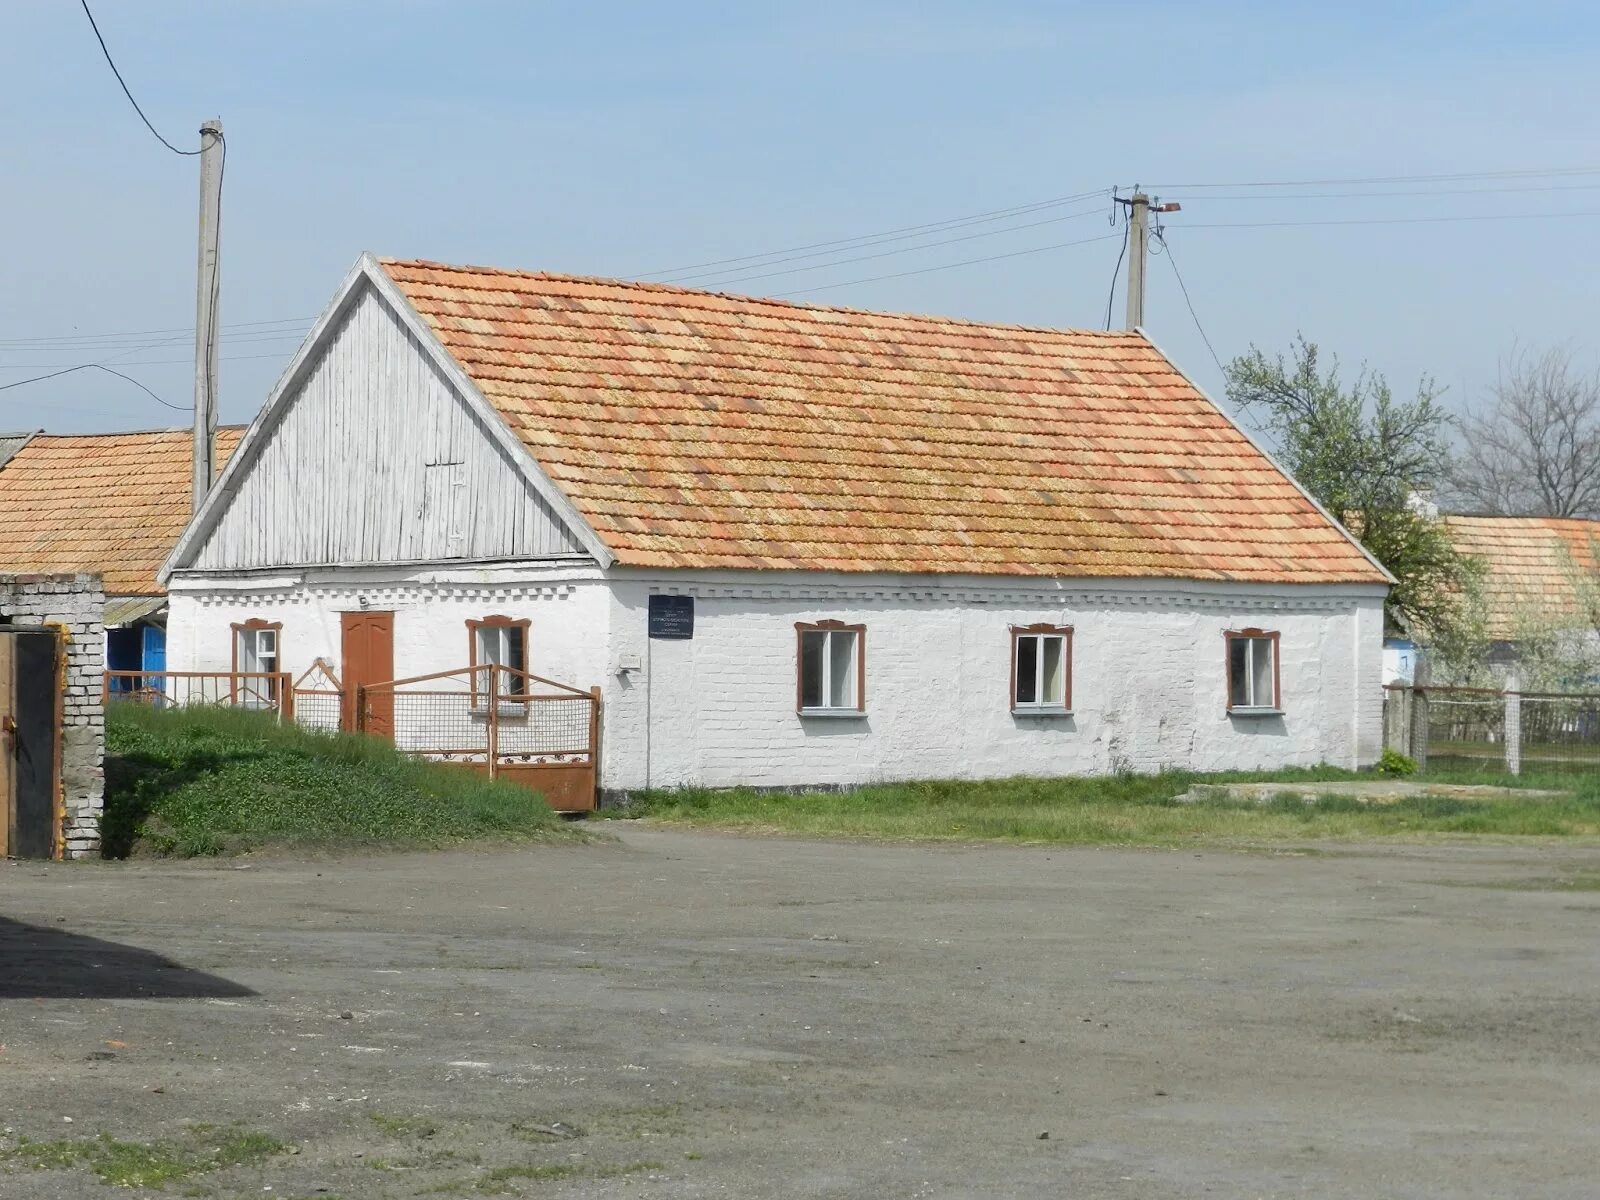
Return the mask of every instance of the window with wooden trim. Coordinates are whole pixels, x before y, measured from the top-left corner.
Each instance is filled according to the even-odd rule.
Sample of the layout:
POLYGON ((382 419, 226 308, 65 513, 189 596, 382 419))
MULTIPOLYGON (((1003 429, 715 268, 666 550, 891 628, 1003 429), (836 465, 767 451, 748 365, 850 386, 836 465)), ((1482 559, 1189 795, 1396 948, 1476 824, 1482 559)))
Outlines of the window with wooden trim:
POLYGON ((1034 715, 1067 715, 1071 709, 1072 627, 1036 624, 1025 627, 1012 627, 1010 704, 1014 713, 1034 715))
POLYGON ((822 621, 813 624, 797 623, 797 708, 802 716, 850 716, 865 713, 864 659, 865 625, 848 625, 838 621, 822 621))
POLYGON ((1228 712, 1238 714, 1281 712, 1281 696, 1279 668, 1279 632, 1254 629, 1226 632, 1228 712))
POLYGON ((259 618, 253 618, 244 622, 232 624, 231 672, 234 677, 229 688, 232 701, 249 706, 276 707, 280 700, 279 689, 281 622, 269 622, 259 618), (271 676, 245 679, 240 676, 271 676))
POLYGON ((524 675, 528 669, 528 638, 531 621, 496 615, 468 621, 471 667, 476 668, 494 666, 509 668, 502 672, 472 671, 474 695, 485 685, 491 673, 495 676, 498 695, 502 697, 520 696, 525 692, 524 675))

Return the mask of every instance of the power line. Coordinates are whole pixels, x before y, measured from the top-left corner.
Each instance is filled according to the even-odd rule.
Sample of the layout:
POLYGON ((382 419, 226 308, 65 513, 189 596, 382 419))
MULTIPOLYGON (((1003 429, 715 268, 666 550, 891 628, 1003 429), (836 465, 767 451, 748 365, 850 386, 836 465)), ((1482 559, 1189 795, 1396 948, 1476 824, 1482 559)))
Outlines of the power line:
POLYGON ((643 280, 665 276, 674 276, 681 272, 740 263, 756 264, 755 260, 763 260, 803 251, 858 248, 857 244, 871 244, 926 232, 936 232, 969 224, 985 223, 1107 194, 1110 188, 1101 188, 1006 209, 997 210, 834 240, 794 246, 761 253, 714 260, 637 274, 632 277, 643 280))
POLYGON ((1104 234, 1091 238, 1059 243, 895 273, 822 285, 778 294, 774 297, 779 299, 819 291, 917 275, 1012 258, 1113 239, 1117 234, 1104 234))
POLYGON ((0 391, 6 390, 88 369, 97 369, 118 377, 137 386, 158 403, 176 411, 189 411, 183 406, 175 405, 166 401, 137 379, 99 363, 88 363, 75 365, 43 375, 0 385, 0 391))
POLYGON ((1439 188, 1397 191, 1352 191, 1309 193, 1298 193, 1288 196, 1259 193, 1231 195, 1208 195, 1201 198, 1202 202, 1221 201, 1257 201, 1277 203, 1288 201, 1327 199, 1365 199, 1402 198, 1457 195, 1481 195, 1519 193, 1543 193, 1563 191, 1589 191, 1600 189, 1600 183, 1583 183, 1528 186, 1473 188, 1439 188))
POLYGON ((1241 188, 1277 188, 1369 184, 1401 184, 1523 178, 1552 178, 1600 174, 1600 166, 1531 169, 1372 177, 1350 177, 1301 180, 1167 183, 1150 185, 1150 190, 1241 188))
MULTIPOLYGON (((151 337, 156 335, 193 333, 191 325, 164 329, 107 333, 40 336, 17 338, 0 338, 0 345, 26 343, 97 342, 101 341, 151 337)), ((314 317, 302 317, 248 322, 224 323, 219 327, 224 330, 253 328, 293 324, 308 324, 314 317)))
MULTIPOLYGON (((837 266, 936 248, 945 245, 1001 235, 1098 215, 1098 204, 1095 210, 1078 212, 994 230, 988 230, 869 254, 837 259, 811 265, 755 274, 739 276, 703 286, 719 288, 751 281, 798 273, 827 269, 837 266)), ((816 254, 797 257, 817 257, 816 254)), ((777 262, 790 261, 778 258, 777 262)))
POLYGON ((1110 331, 1112 309, 1114 302, 1117 281, 1120 275, 1123 262, 1127 251, 1130 232, 1125 222, 1122 242, 1114 268, 1108 295, 1104 325, 1105 330, 1110 331))
MULTIPOLYGON (((219 361, 228 362, 270 359, 284 360, 289 356, 285 350, 275 353, 229 356, 220 356, 219 361)), ((35 364, 12 364, 0 366, 0 370, 19 370, 61 366, 73 369, 103 365, 97 363, 75 364, 35 364)), ((150 360, 123 364, 137 366, 152 366, 186 364, 193 365, 193 358, 184 359, 150 360)), ((30 379, 18 382, 31 382, 30 379)))
POLYGON ((125 82, 109 50, 86 0, 80 0, 84 12, 88 19, 105 58, 129 102, 144 124, 158 141, 175 154, 182 156, 193 156, 201 154, 201 150, 183 150, 176 147, 159 132, 144 113, 125 82))
POLYGON ((1570 211, 1566 212, 1540 212, 1386 218, 1334 219, 1299 221, 1269 221, 1186 223, 1184 229, 1299 227, 1353 225, 1401 225, 1405 224, 1544 219, 1600 216, 1600 211, 1570 211))
POLYGON ((1169 244, 1166 240, 1163 229, 1158 226, 1154 231, 1156 241, 1161 245, 1176 278, 1194 324, 1220 373, 1227 374, 1199 319, 1169 244))

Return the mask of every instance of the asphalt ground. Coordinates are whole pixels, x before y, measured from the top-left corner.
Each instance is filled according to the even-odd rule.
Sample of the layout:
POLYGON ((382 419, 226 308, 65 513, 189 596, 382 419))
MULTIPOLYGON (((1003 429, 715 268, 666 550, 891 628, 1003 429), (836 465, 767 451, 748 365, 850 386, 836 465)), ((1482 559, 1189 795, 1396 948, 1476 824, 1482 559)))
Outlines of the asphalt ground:
POLYGON ((1600 849, 1562 845, 1343 846, 1253 853, 840 843, 730 836, 614 822, 596 845, 303 860, 0 866, 0 1197, 111 1197, 132 1142, 186 1165, 158 1194, 194 1196, 909 1197, 1596 1197, 1600 1187, 1600 849), (228 1131, 270 1139, 253 1160, 213 1168, 207 1150, 228 1131))

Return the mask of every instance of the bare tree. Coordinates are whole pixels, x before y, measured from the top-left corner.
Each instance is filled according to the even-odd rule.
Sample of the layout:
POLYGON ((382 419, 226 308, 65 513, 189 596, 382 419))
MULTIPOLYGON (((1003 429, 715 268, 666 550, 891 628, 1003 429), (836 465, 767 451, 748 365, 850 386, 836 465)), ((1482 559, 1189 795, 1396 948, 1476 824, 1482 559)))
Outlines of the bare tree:
POLYGON ((1462 445, 1449 477, 1455 504, 1496 514, 1568 517, 1600 517, 1600 372, 1586 374, 1574 367, 1571 349, 1560 345, 1537 354, 1517 349, 1503 362, 1487 409, 1469 412, 1461 419, 1462 445))

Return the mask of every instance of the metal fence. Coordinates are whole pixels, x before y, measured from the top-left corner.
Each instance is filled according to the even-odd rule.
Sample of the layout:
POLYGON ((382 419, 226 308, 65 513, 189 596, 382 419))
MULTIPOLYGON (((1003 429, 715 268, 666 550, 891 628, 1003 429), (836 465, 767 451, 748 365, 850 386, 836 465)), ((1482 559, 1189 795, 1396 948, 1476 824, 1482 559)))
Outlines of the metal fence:
POLYGON ((598 688, 587 692, 515 669, 490 664, 358 687, 354 696, 356 729, 390 738, 399 750, 434 761, 464 766, 498 778, 511 779, 541 793, 557 810, 580 811, 595 808, 600 729, 598 688))
POLYGON ((349 726, 350 722, 346 693, 337 675, 324 659, 318 658, 293 684, 293 718, 302 726, 327 732, 333 732, 349 726))
POLYGON ((1526 770, 1600 770, 1600 694, 1562 694, 1506 692, 1483 689, 1397 686, 1386 687, 1384 711, 1385 745, 1426 765, 1430 763, 1480 766, 1516 774, 1526 770))

